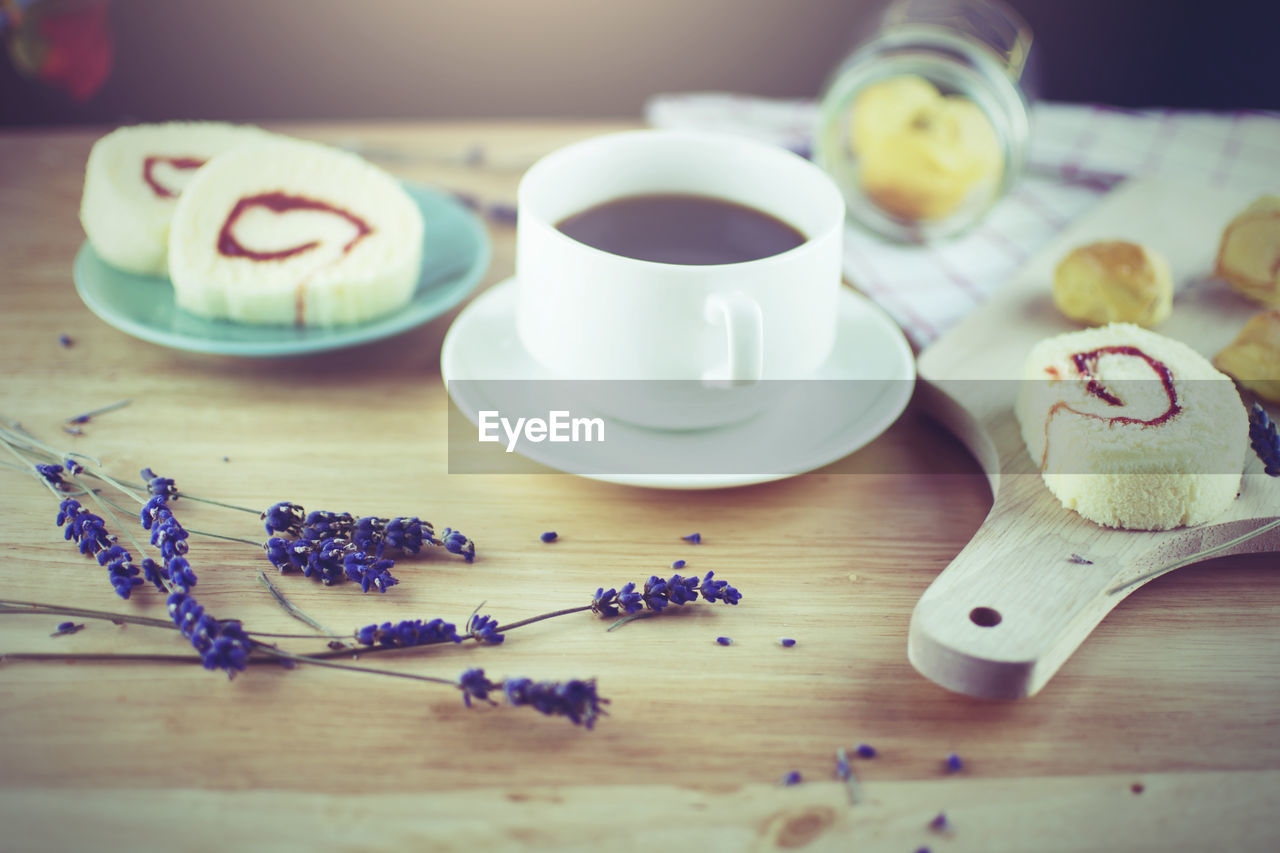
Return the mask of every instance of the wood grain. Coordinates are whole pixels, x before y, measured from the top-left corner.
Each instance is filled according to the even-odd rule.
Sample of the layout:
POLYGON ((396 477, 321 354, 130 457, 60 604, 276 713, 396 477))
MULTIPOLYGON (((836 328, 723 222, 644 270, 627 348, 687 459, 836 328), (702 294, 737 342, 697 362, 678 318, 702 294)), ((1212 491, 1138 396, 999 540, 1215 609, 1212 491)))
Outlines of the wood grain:
MULTIPOLYGON (((738 607, 701 607, 609 632, 587 613, 513 631, 505 646, 382 656, 380 666, 449 677, 478 664, 494 675, 595 676, 612 705, 594 732, 511 707, 465 709, 453 690, 333 671, 254 669, 230 683, 197 667, 130 664, 0 664, 0 819, 18 849, 102 848, 245 846, 444 849, 637 847, 644 844, 722 849, 953 849, 1200 850, 1211 836, 1238 850, 1268 850, 1277 834, 1279 580, 1267 556, 1229 557, 1158 580, 1120 604, 1037 697, 1013 704, 955 696, 916 674, 906 659, 907 627, 914 603, 975 532, 991 504, 987 478, 958 443, 914 409, 871 446, 824 470, 776 484, 701 493, 648 492, 553 474, 448 476, 445 401, 436 361, 449 316, 388 341, 317 357, 261 361, 182 354, 135 340, 97 321, 74 297, 70 261, 83 236, 75 219, 84 160, 95 131, 37 132, 0 135, 0 347, 4 362, 0 410, 42 437, 100 457, 111 471, 128 476, 144 464, 175 477, 186 490, 256 507, 289 498, 313 507, 418 515, 465 530, 479 544, 476 564, 434 559, 401 564, 402 583, 384 597, 282 577, 284 591, 327 624, 349 629, 375 620, 440 616, 461 620, 479 603, 504 621, 586 601, 595 589, 664 571, 677 557, 731 580, 746 596, 738 607), (865 741, 882 753, 858 765, 868 802, 852 808, 832 783, 780 790, 772 783, 793 768, 815 782, 831 779, 833 750, 865 741), (62 418, 124 397, 134 404, 90 423, 79 439, 61 434, 62 418), (954 838, 932 838, 920 825, 941 808, 955 814, 954 838), (942 779, 941 760, 954 749, 968 762, 961 777, 942 779), (694 529, 704 534, 699 547, 679 540, 694 529), (537 540, 549 528, 561 534, 552 546, 537 540)), ((509 203, 522 164, 557 145, 612 128, 602 125, 490 124, 302 126, 280 129, 330 141, 358 141, 394 172, 509 203), (474 144, 485 145, 491 169, 458 165, 474 144)), ((0 554, 4 596, 158 615, 156 596, 115 599, 98 565, 78 557, 53 528, 54 503, 35 481, 0 469, 0 554)), ((295 629, 253 580, 262 558, 248 546, 199 540, 191 550, 209 610, 265 631, 295 629)), ((0 651, 182 651, 171 632, 96 624, 71 637, 49 638, 57 617, 0 616, 0 651)), ((178 507, 189 527, 257 537, 257 520, 207 506, 178 507)), ((486 285, 511 274, 513 232, 494 224, 495 259, 486 285)))

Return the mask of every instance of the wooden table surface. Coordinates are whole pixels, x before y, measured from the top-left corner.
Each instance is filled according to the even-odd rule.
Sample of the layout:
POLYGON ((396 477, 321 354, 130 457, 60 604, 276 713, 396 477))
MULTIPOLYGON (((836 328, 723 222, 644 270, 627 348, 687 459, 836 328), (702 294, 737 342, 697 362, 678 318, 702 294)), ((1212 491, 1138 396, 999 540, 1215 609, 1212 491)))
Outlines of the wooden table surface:
MULTIPOLYGON (((520 707, 464 707, 456 689, 313 667, 254 667, 234 680, 185 664, 8 661, 0 665, 0 848, 16 850, 126 849, 621 848, 943 851, 1272 849, 1280 834, 1280 579, 1269 556, 1222 559, 1161 578, 1121 605, 1038 696, 1014 703, 980 701, 946 692, 917 674, 906 660, 907 619, 919 595, 976 530, 991 504, 986 480, 956 441, 913 409, 875 443, 830 468, 775 484, 705 492, 645 491, 556 474, 449 475, 439 344, 456 311, 417 330, 355 349, 306 357, 258 360, 180 353, 132 338, 99 321, 78 300, 71 279, 83 165, 95 132, 37 130, 0 135, 0 412, 48 442, 100 458, 109 472, 132 479, 143 465, 175 478, 184 490, 258 508, 280 500, 368 515, 412 514, 466 531, 479 546, 475 564, 436 557, 399 564, 400 584, 384 595, 277 575, 283 592, 324 623, 347 631, 374 621, 440 616, 461 623, 477 604, 504 621, 589 602, 594 589, 665 572, 675 558, 731 581, 745 595, 739 607, 702 604, 606 633, 606 623, 585 612, 514 630, 502 647, 459 646, 365 658, 387 669, 455 678, 465 668, 538 678, 596 677, 609 711, 592 732, 520 707), (865 799, 855 806, 833 776, 835 749, 868 742, 880 756, 855 762, 865 799), (124 398, 132 405, 89 422, 79 438, 61 431, 64 417, 124 398), (965 759, 962 773, 945 775, 942 759, 953 751, 965 759), (942 810, 953 828, 943 835, 926 826, 942 810), (806 782, 783 789, 778 778, 795 769, 806 782)), ((520 171, 544 151, 621 125, 530 123, 304 125, 279 129, 363 149, 395 173, 510 204, 520 171), (463 163, 476 144, 486 153, 483 167, 463 163)), ((114 597, 102 569, 61 540, 53 497, 31 477, 7 467, 0 472, 0 596, 162 617, 162 597, 141 587, 128 603, 114 597)), ((249 546, 192 537, 200 602, 259 631, 298 631, 254 579, 263 555, 249 546)), ((181 653, 190 649, 173 631, 92 621, 80 634, 51 638, 56 616, 0 616, 0 653, 44 651, 181 653)), ((190 527, 255 538, 263 534, 254 516, 180 501, 178 515, 190 527)), ((514 230, 491 223, 494 256, 485 287, 512 273, 514 230)))

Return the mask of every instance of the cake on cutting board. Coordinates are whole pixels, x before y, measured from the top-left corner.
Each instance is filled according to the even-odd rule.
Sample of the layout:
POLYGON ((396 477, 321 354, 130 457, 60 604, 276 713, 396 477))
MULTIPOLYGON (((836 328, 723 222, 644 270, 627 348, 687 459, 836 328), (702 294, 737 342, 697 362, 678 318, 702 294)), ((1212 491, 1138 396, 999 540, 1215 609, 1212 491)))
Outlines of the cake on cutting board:
POLYGON ((1143 530, 1162 530, 1203 523, 1221 515, 1236 497, 1248 447, 1248 417, 1233 382, 1187 345, 1131 324, 1114 324, 1050 337, 1037 344, 1027 356, 1015 409, 1026 448, 1047 486, 1063 506, 1102 526, 1143 530))

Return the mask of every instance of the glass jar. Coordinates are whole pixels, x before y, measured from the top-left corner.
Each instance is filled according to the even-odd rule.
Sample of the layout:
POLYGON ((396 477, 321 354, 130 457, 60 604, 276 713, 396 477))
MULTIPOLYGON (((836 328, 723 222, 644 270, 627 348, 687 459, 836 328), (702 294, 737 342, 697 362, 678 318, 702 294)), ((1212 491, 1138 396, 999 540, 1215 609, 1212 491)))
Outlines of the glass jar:
POLYGON ((889 6, 876 33, 849 53, 832 76, 822 98, 815 148, 815 159, 841 186, 851 220, 880 235, 898 241, 921 242, 957 235, 976 224, 1017 179, 1025 164, 1029 135, 1029 108, 1020 84, 1032 39, 1031 31, 1017 13, 995 0, 898 0, 889 6))

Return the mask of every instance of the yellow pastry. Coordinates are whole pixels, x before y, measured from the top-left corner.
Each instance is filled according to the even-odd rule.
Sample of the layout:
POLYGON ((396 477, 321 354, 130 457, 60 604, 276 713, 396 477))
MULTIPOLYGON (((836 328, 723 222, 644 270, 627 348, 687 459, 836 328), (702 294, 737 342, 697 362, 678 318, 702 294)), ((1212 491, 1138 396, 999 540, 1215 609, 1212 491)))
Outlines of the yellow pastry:
POLYGON ((1217 257, 1215 273, 1241 294, 1265 305, 1280 306, 1280 196, 1268 195, 1257 199, 1228 225, 1223 233, 1217 257))
POLYGON ((1103 325, 1113 322, 1127 322, 1151 328, 1166 320, 1171 312, 1173 291, 1171 272, 1167 262, 1158 252, 1135 243, 1122 241, 1102 241, 1075 248, 1056 267, 1053 282, 1053 300, 1058 309, 1069 318, 1090 325, 1103 325))
POLYGON ((992 192, 1003 174, 1004 163, 1000 145, 990 119, 975 103, 960 95, 941 95, 929 81, 913 75, 902 75, 868 86, 854 99, 851 146, 858 159, 860 183, 867 196, 886 212, 906 219, 926 221, 945 219, 978 194, 992 192))
POLYGON ((1242 386, 1273 402, 1280 402, 1280 310, 1273 310, 1258 313, 1249 320, 1232 343, 1216 356, 1214 362, 1219 369, 1233 377, 1242 386))

